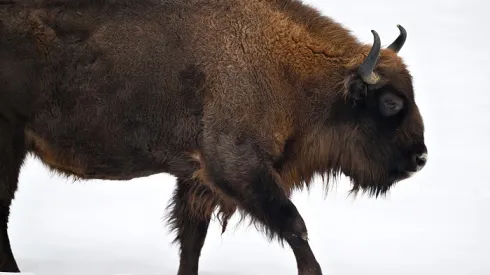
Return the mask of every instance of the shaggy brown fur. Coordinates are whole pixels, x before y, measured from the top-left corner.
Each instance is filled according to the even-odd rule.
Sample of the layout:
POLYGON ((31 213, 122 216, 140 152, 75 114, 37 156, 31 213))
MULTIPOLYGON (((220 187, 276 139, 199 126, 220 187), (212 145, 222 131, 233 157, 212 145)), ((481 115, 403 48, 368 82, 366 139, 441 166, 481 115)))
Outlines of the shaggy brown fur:
POLYGON ((342 174, 352 179, 353 192, 364 191, 376 196, 385 193, 397 182, 407 178, 422 167, 426 161, 422 119, 415 102, 411 76, 400 57, 391 49, 382 49, 375 70, 381 81, 369 85, 358 71, 373 47, 362 44, 338 23, 298 1, 290 0, 75 0, 0 0, 0 196, 0 271, 19 271, 11 250, 7 230, 10 204, 17 189, 18 174, 23 160, 29 151, 54 171, 81 179, 127 180, 159 173, 170 173, 178 178, 168 218, 180 247, 179 275, 196 275, 201 251, 213 213, 217 211, 224 230, 230 217, 238 210, 247 216, 269 236, 287 242, 294 252, 300 275, 321 275, 321 269, 308 243, 306 225, 289 197, 293 190, 309 186, 315 174, 325 176, 326 182, 342 174))

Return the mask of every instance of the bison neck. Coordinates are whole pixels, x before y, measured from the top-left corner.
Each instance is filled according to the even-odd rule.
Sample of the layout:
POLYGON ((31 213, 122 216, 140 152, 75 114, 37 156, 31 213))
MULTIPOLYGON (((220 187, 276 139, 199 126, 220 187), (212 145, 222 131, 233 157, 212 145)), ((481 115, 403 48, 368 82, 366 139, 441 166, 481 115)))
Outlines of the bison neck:
POLYGON ((277 163, 276 168, 286 186, 290 186, 289 191, 307 186, 311 183, 315 175, 324 176, 328 180, 338 176, 342 169, 350 167, 341 167, 342 163, 349 166, 349 153, 339 151, 344 146, 338 145, 339 136, 342 131, 341 126, 333 126, 329 121, 334 117, 332 113, 345 98, 345 81, 354 70, 358 67, 370 50, 369 46, 361 44, 345 29, 339 24, 326 17, 320 16, 312 10, 302 7, 301 12, 310 14, 312 16, 299 16, 292 11, 285 8, 278 13, 273 13, 263 18, 268 18, 267 27, 263 30, 269 39, 263 42, 266 48, 270 49, 271 55, 280 66, 286 71, 285 75, 288 83, 293 88, 289 90, 295 99, 294 118, 294 135, 285 146, 282 159, 277 163))
POLYGON ((325 184, 329 183, 331 179, 338 177, 341 171, 342 158, 345 158, 340 150, 341 146, 335 142, 336 131, 332 130, 327 131, 318 129, 313 129, 307 134, 299 137, 286 146, 283 159, 277 164, 276 168, 283 182, 288 188, 287 192, 291 192, 295 189, 301 189, 310 185, 316 175, 320 176, 325 180, 325 184))

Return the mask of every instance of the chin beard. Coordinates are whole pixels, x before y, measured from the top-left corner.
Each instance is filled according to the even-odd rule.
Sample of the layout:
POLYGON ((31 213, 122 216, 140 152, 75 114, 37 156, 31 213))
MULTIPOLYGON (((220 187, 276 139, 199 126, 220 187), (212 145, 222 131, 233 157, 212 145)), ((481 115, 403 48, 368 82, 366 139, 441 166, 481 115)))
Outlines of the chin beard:
POLYGON ((352 185, 352 189, 348 192, 356 197, 359 193, 366 194, 370 197, 375 197, 384 196, 399 182, 411 177, 413 174, 413 172, 406 171, 402 172, 398 170, 390 170, 386 175, 382 175, 370 174, 372 175, 355 174, 345 175, 350 178, 352 185))
POLYGON ((390 190, 400 179, 385 179, 377 181, 372 181, 366 180, 360 181, 352 180, 351 178, 352 185, 352 189, 348 192, 356 197, 359 193, 366 194, 370 197, 374 197, 378 198, 380 196, 385 196, 390 190))

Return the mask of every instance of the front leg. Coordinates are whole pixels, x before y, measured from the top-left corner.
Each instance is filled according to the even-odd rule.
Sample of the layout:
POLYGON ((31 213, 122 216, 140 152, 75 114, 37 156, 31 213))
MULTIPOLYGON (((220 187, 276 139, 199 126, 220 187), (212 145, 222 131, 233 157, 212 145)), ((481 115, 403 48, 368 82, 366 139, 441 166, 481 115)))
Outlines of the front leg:
POLYGON ((224 194, 232 199, 259 224, 265 229, 268 235, 286 241, 292 249, 296 258, 299 275, 321 275, 322 271, 309 245, 307 235, 307 229, 303 219, 295 206, 287 196, 281 186, 281 182, 271 163, 269 156, 261 150, 255 139, 238 138, 232 134, 224 135, 219 133, 219 137, 208 132, 205 142, 204 160, 208 176, 215 186, 224 194))

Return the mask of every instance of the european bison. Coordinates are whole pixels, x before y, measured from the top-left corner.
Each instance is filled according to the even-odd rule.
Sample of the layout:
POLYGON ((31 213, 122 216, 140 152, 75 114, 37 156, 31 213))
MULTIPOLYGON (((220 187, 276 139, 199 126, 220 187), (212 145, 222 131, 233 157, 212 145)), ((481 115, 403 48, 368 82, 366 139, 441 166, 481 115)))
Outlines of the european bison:
POLYGON ((0 254, 0 271, 19 272, 11 250, 7 230, 10 204, 17 189, 19 171, 27 153, 32 153, 53 170, 83 179, 127 180, 159 173, 170 173, 178 179, 168 219, 176 233, 180 248, 179 275, 197 275, 200 255, 212 214, 216 209, 225 231, 227 221, 237 209, 250 217, 268 236, 288 243, 295 254, 299 275, 323 274, 308 243, 306 224, 289 198, 293 189, 307 187, 316 173, 330 178, 343 174, 351 179, 353 192, 361 191, 376 196, 384 194, 397 182, 420 170, 426 162, 423 121, 415 102, 411 76, 398 53, 406 40, 406 30, 399 25, 400 35, 389 47, 381 49, 379 35, 373 30, 374 45, 363 45, 342 26, 314 9, 294 0, 15 0, 0 0, 0 254))

